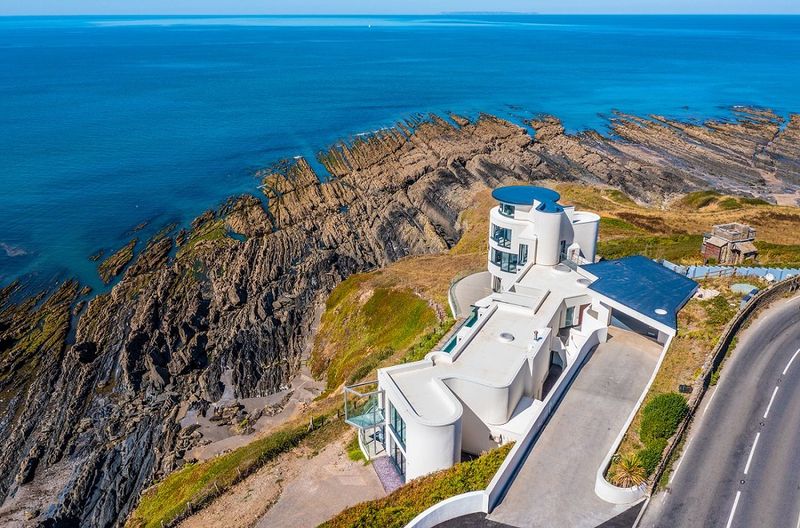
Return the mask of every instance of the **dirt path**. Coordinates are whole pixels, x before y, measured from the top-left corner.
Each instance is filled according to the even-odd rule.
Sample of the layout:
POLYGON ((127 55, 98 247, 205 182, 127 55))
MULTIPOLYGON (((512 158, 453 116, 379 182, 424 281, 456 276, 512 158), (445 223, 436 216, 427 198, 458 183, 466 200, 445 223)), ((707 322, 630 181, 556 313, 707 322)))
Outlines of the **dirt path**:
POLYGON ((384 492, 380 483, 371 466, 349 460, 345 451, 346 442, 353 433, 349 432, 330 444, 314 456, 309 448, 301 448, 281 456, 234 487, 203 510, 182 522, 179 528, 211 528, 290 527, 294 528, 313 527, 328 519, 343 509, 359 502, 383 496, 384 492))

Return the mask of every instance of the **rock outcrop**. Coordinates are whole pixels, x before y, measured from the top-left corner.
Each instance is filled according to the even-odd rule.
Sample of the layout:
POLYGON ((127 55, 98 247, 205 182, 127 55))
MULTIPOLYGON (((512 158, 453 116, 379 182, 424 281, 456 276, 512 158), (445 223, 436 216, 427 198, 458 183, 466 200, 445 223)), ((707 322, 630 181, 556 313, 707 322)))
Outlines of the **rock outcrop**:
POLYGON ((138 254, 111 291, 94 297, 74 320, 71 310, 80 296, 78 284, 67 282, 51 294, 13 302, 14 286, 0 291, 0 499, 13 497, 52 467, 68 468, 44 507, 32 513, 38 521, 56 525, 113 526, 122 523, 143 489, 155 479, 181 465, 186 449, 200 435, 181 429, 180 418, 187 408, 203 411, 223 397, 222 373, 227 372, 236 398, 273 394, 295 374, 310 333, 315 310, 335 285, 352 273, 372 269, 406 256, 444 251, 459 238, 456 218, 477 186, 548 179, 577 180, 618 186, 644 202, 709 185, 763 195, 774 185, 788 188, 799 182, 797 118, 782 131, 774 114, 751 111, 735 122, 693 125, 625 116, 616 117, 611 138, 591 132, 568 135, 557 120, 547 116, 533 122, 535 140, 522 128, 487 115, 473 122, 458 117, 418 119, 352 143, 336 145, 319 157, 331 176, 323 183, 303 158, 262 173, 264 197, 242 196, 202 216, 175 238, 159 234, 138 254))

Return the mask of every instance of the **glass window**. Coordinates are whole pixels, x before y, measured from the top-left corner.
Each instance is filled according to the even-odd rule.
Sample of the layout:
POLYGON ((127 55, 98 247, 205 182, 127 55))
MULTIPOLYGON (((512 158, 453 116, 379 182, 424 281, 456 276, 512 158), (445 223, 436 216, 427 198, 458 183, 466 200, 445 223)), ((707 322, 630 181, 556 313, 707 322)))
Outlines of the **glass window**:
POLYGON ((492 238, 496 243, 502 247, 509 248, 511 245, 511 229, 505 228, 500 227, 492 224, 492 238))
POLYGON ((504 216, 513 218, 514 216, 515 210, 515 206, 509 204, 501 203, 499 209, 500 214, 504 216))
POLYGON ((406 425, 403 419, 392 405, 390 409, 390 425, 397 439, 403 448, 405 448, 406 438, 406 425))
POLYGON ((528 245, 526 244, 520 244, 519 249, 519 265, 523 265, 527 263, 528 259, 528 245))
POLYGON ((561 242, 560 240, 560 260, 566 260, 567 256, 566 251, 566 241, 562 240, 561 242))
POLYGON ((502 271, 510 273, 516 273, 517 269, 518 255, 497 250, 492 247, 492 263, 500 267, 502 271))
POLYGON ((391 456, 394 463, 402 477, 405 478, 406 474, 406 460, 404 455, 402 451, 398 448, 397 443, 392 442, 392 449, 391 456))

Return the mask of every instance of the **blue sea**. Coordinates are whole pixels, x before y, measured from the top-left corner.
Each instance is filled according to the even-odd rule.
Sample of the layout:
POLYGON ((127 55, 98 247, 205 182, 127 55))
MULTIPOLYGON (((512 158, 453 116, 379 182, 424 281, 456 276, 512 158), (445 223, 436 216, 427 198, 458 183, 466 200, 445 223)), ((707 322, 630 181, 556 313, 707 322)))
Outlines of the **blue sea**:
POLYGON ((258 191, 254 170, 287 157, 314 154, 337 140, 376 130, 420 113, 453 112, 472 117, 486 111, 518 122, 537 113, 556 113, 572 131, 590 128, 606 129, 606 118, 612 110, 693 119, 729 116, 732 105, 769 106, 783 115, 800 110, 800 17, 678 16, 486 16, 446 15, 429 17, 72 17, 0 18, 0 285, 22 276, 33 283, 74 276, 97 288, 96 264, 87 259, 100 248, 112 251, 137 235, 142 240, 172 221, 186 226, 195 216, 235 194, 258 191), (131 229, 147 222, 134 236, 131 229))

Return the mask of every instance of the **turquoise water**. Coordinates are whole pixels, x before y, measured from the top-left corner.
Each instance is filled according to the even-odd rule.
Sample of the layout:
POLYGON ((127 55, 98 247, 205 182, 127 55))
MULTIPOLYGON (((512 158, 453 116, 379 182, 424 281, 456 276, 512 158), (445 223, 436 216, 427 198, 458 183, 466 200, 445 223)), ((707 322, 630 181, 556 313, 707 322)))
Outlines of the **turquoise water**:
POLYGON ((783 114, 800 109, 800 17, 681 17, 445 16, 439 17, 194 17, 0 18, 0 284, 24 275, 36 281, 74 274, 96 287, 95 265, 86 258, 100 248, 118 247, 131 238, 134 225, 150 222, 138 236, 145 237, 172 220, 184 224, 233 193, 256 192, 255 169, 285 157, 313 154, 337 139, 375 130, 417 113, 451 111, 471 116, 488 111, 517 121, 539 112, 559 114, 571 130, 604 126, 604 116, 614 109, 635 113, 655 113, 687 119, 727 115, 730 105, 768 105, 783 114))

